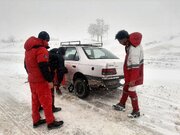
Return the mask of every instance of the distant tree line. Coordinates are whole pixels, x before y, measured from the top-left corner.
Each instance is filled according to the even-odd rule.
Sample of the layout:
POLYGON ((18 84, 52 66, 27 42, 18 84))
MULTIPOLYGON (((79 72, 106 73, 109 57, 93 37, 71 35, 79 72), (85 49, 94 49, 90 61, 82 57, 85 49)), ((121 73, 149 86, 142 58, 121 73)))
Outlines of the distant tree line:
POLYGON ((14 44, 16 41, 14 36, 10 36, 6 39, 1 39, 1 42, 6 43, 12 43, 14 46, 14 44))

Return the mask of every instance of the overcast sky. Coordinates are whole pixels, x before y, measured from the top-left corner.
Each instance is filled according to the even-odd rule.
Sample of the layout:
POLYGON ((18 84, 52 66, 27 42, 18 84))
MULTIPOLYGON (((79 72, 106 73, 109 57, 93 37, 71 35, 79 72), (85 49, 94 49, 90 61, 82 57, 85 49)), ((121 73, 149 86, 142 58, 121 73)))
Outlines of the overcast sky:
POLYGON ((18 38, 27 38, 32 35, 36 36, 42 30, 46 30, 52 36, 50 37, 58 38, 61 40, 84 39, 90 37, 87 32, 88 27, 90 23, 95 23, 96 18, 104 19, 105 23, 110 25, 110 29, 108 35, 108 39, 113 39, 115 34, 121 29, 125 29, 129 31, 129 32, 138 31, 142 32, 146 40, 150 40, 154 38, 158 39, 159 34, 162 37, 172 33, 173 34, 180 33, 180 0, 0 0, 0 39, 5 38, 12 35, 18 38))

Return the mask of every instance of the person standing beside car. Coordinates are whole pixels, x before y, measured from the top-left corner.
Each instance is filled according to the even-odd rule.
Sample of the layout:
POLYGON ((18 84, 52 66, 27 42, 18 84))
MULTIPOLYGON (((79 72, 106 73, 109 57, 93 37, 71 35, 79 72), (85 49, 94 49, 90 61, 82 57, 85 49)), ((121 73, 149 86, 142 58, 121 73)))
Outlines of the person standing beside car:
POLYGON ((53 88, 51 88, 52 96, 52 108, 53 112, 57 112, 61 110, 61 108, 59 107, 55 107, 55 102, 54 89, 56 89, 56 91, 58 94, 62 94, 60 89, 59 88, 62 81, 65 73, 67 73, 67 70, 64 64, 64 62, 65 48, 63 47, 59 47, 61 48, 54 48, 49 51, 49 64, 51 72, 51 74, 53 78, 53 88))
POLYGON ((128 97, 132 98, 131 99, 132 106, 133 108, 132 113, 129 114, 128 117, 133 118, 139 117, 140 115, 139 107, 138 102, 138 97, 136 91, 136 87, 139 85, 143 84, 143 76, 144 62, 144 58, 143 49, 140 43, 141 43, 142 38, 142 34, 138 32, 135 32, 130 34, 126 31, 125 30, 121 30, 116 34, 115 39, 116 39, 120 42, 119 43, 126 47, 125 48, 126 54, 124 64, 124 71, 125 83, 123 89, 123 93, 121 98, 119 102, 115 105, 113 105, 113 108, 116 110, 121 111, 125 111, 125 105, 128 97))
POLYGON ((57 70, 57 81, 58 83, 56 91, 58 94, 61 94, 61 90, 59 88, 61 84, 62 86, 62 82, 65 78, 65 74, 69 73, 68 72, 68 70, 65 65, 65 61, 64 56, 65 56, 66 48, 64 47, 59 47, 57 52, 59 57, 58 61, 59 59, 59 66, 57 70))
POLYGON ((42 124, 47 123, 47 125, 48 129, 52 129, 57 128, 62 126, 64 122, 62 121, 56 121, 53 114, 52 109, 52 99, 51 90, 50 90, 53 86, 52 79, 53 79, 50 72, 48 63, 49 61, 49 55, 47 49, 49 48, 48 43, 50 39, 49 35, 46 31, 41 31, 38 36, 38 38, 37 38, 33 36, 26 40, 25 45, 24 43, 25 53, 25 65, 28 75, 28 79, 31 91, 32 99, 32 111, 33 127, 35 128, 41 125, 42 124), (42 106, 44 111, 45 117, 47 119, 41 119, 39 111, 40 104, 42 106))
MULTIPOLYGON (((65 76, 64 76, 67 72, 68 74, 68 71, 66 67, 65 66, 65 62, 64 57, 66 50, 66 48, 64 47, 61 47, 57 48, 53 48, 53 49, 49 51, 50 57, 50 63, 49 61, 51 69, 54 80, 53 82, 54 86, 55 89, 56 87, 56 93, 60 95, 62 94, 61 90, 59 89, 61 84, 64 79, 65 76)), ((54 94, 54 89, 53 92, 54 94)))

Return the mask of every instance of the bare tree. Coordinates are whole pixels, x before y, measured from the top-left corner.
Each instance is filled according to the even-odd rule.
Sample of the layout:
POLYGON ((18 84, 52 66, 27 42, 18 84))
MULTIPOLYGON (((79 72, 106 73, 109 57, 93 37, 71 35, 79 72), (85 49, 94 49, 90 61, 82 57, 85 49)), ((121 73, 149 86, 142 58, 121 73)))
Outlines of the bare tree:
POLYGON ((96 19, 96 24, 90 24, 88 28, 88 32, 91 36, 91 38, 94 38, 96 36, 98 42, 101 41, 102 43, 102 38, 104 34, 108 32, 109 28, 109 25, 105 24, 103 19, 96 19))

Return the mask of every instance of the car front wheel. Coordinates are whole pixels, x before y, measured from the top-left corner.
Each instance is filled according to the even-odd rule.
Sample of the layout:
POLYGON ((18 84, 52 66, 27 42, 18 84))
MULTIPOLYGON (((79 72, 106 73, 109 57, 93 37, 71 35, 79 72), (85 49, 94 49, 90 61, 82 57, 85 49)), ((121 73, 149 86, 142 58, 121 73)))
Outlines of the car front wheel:
POLYGON ((74 86, 75 90, 75 94, 80 98, 86 98, 89 94, 89 87, 87 83, 84 79, 79 79, 79 78, 75 80, 74 86))

